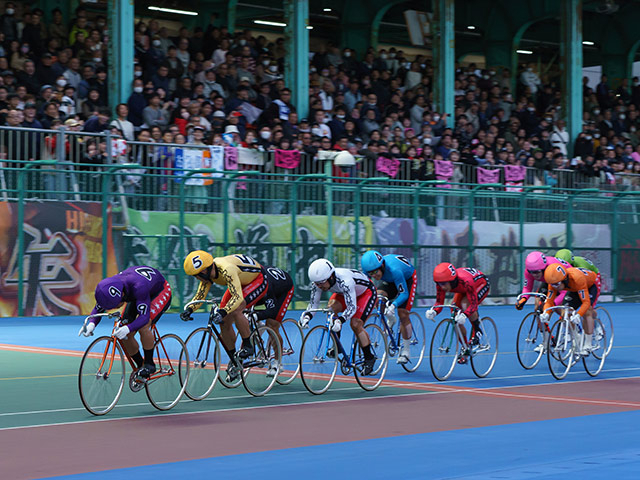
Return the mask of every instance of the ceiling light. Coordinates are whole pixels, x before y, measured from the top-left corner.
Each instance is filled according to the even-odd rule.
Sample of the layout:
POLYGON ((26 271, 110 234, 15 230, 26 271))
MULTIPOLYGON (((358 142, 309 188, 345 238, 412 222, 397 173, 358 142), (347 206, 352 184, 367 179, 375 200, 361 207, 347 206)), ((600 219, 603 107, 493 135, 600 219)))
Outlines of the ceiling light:
POLYGON ((516 53, 522 54, 526 54, 530 55, 534 53, 533 51, 525 50, 516 50, 516 53))
POLYGON ((151 6, 149 6, 147 10, 161 11, 159 12, 172 13, 186 15, 197 16, 198 12, 182 10, 167 8, 151 6))
POLYGON ((475 30, 476 28, 475 26, 471 25, 470 25, 466 28, 470 30, 475 30))
POLYGON ((306 29, 311 30, 315 27, 312 26, 307 26, 306 29))
POLYGON ((287 25, 286 23, 269 21, 261 20, 254 20, 254 23, 257 24, 267 25, 271 26, 286 27, 287 25))
POLYGON ((583 41, 582 44, 584 45, 591 46, 595 45, 595 43, 591 41, 583 41))
POLYGON ((333 10, 330 8, 323 8, 323 11, 326 12, 330 12, 333 10))

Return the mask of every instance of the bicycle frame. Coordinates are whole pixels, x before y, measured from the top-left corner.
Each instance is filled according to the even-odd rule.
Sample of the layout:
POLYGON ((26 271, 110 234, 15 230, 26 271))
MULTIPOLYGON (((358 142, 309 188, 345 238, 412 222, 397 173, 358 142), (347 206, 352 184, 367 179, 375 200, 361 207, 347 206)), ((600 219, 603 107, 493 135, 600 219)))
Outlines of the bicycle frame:
MULTIPOLYGON (((116 351, 115 342, 119 343, 133 371, 138 370, 138 367, 125 347, 124 343, 114 335, 115 330, 121 325, 121 312, 113 312, 111 313, 99 313, 86 317, 84 324, 88 323, 90 318, 99 317, 106 317, 114 319, 114 324, 112 328, 111 338, 103 355, 99 369, 103 368, 109 356, 109 368, 106 374, 110 376, 116 351)), ((158 348, 162 347, 164 357, 161 356, 159 351, 156 353, 161 362, 163 358, 166 359, 170 368, 170 372, 163 372, 160 367, 156 373, 143 380, 146 382, 171 374, 175 370, 158 332, 155 323, 150 326, 154 336, 154 345, 157 344, 158 348)))
MULTIPOLYGON (((191 306, 197 304, 199 305, 204 304, 211 305, 208 324, 207 326, 211 332, 213 332, 217 339, 219 343, 225 351, 231 361, 236 362, 235 357, 226 346, 223 340, 220 332, 213 321, 214 312, 216 307, 218 306, 216 302, 212 300, 195 300, 187 303, 183 308, 186 309, 191 306)), ((208 359, 209 349, 210 345, 208 343, 207 348, 207 357, 208 359)), ((202 342, 197 353, 199 354, 202 347, 202 342)), ((202 341, 204 343, 204 336, 202 341)))
MULTIPOLYGON (((582 325, 580 324, 576 325, 570 320, 570 316, 576 311, 573 308, 567 305, 560 305, 558 306, 553 306, 545 309, 545 313, 561 312, 564 328, 568 328, 568 330, 571 335, 572 340, 578 351, 581 349, 584 339, 582 325)), ((568 341, 567 335, 563 335, 564 344, 563 347, 566 348, 568 341)))
POLYGON ((388 298, 379 295, 378 300, 378 314, 379 314, 386 333, 390 341, 389 348, 390 350, 394 349, 395 350, 399 349, 400 343, 401 333, 399 327, 394 339, 394 333, 389 325, 384 312, 388 303, 388 298))
POLYGON ((355 351, 355 342, 353 343, 349 354, 347 355, 346 351, 343 346, 339 337, 332 331, 331 327, 334 321, 333 316, 336 314, 330 309, 310 309, 309 312, 314 313, 323 313, 327 315, 327 319, 325 325, 329 334, 325 340, 322 340, 325 356, 329 350, 330 336, 334 336, 338 350, 337 354, 341 354, 342 356, 341 364, 343 369, 343 373, 349 373, 344 371, 345 369, 350 370, 360 365, 361 361, 356 363, 351 361, 355 351))
MULTIPOLYGON (((445 335, 448 335, 449 331, 448 328, 453 328, 456 334, 458 342, 465 348, 467 348, 467 344, 466 340, 463 336, 461 331, 456 321, 455 322, 455 317, 461 310, 458 306, 454 305, 435 305, 431 308, 435 309, 438 308, 446 308, 450 309, 449 325, 445 331, 445 335)), ((449 345, 449 349, 453 347, 452 345, 449 345)))

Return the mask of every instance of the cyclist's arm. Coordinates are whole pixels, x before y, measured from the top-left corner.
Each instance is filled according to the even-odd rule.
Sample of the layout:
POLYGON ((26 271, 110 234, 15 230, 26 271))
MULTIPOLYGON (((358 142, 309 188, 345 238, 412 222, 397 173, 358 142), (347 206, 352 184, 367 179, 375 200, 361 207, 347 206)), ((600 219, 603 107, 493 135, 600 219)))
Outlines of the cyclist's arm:
POLYGON ((460 279, 460 282, 464 284, 465 293, 469 303, 468 307, 463 313, 468 317, 473 313, 478 311, 479 305, 476 292, 474 286, 474 282, 466 282, 460 279))
MULTIPOLYGON (((436 288, 437 292, 435 304, 438 305, 442 305, 445 299, 446 293, 446 292, 436 285, 436 288)), ((442 310, 442 308, 436 308, 435 311, 439 314, 442 310)))
POLYGON ((130 332, 134 332, 145 326, 149 322, 150 318, 150 299, 147 295, 146 298, 140 300, 136 299, 136 310, 138 314, 135 320, 128 325, 130 332))
POLYGON ((310 300, 308 305, 307 310, 311 309, 315 309, 318 308, 322 292, 318 286, 314 283, 311 284, 311 289, 310 300))
MULTIPOLYGON (((200 281, 197 291, 192 300, 192 301, 201 300, 205 299, 210 289, 212 284, 209 282, 204 281, 200 281)), ((190 306, 189 308, 193 311, 197 311, 202 304, 198 303, 190 306)))
MULTIPOLYGON (((100 306, 96 304, 96 305, 92 310, 90 314, 90 316, 94 315, 98 313, 103 313, 106 311, 100 307, 100 306)), ((97 326, 100 322, 101 321, 101 317, 91 317, 89 321, 93 323, 97 326)))
POLYGON ((582 303, 580 308, 578 309, 577 313, 584 317, 585 314, 591 306, 591 303, 588 288, 588 284, 585 278, 580 278, 576 282, 576 292, 579 296, 582 303))
MULTIPOLYGON (((342 314, 346 321, 350 321, 353 316, 357 310, 357 299, 355 282, 351 277, 343 283, 343 289, 342 293, 345 301, 346 309, 342 314)), ((335 283, 339 283, 338 281, 335 283)))
POLYGON ((555 299, 558 295, 559 292, 553 288, 549 283, 547 287, 549 293, 543 307, 543 311, 555 305, 555 299))
POLYGON ((396 297, 392 303, 398 308, 406 302, 409 298, 409 294, 407 285, 406 280, 402 272, 393 273, 395 274, 393 280, 396 286, 396 289, 398 293, 396 297))
POLYGON ((218 264, 219 275, 225 280, 230 297, 228 302, 223 309, 220 310, 223 316, 236 310, 244 300, 242 292, 242 285, 238 275, 225 266, 218 264))
MULTIPOLYGON (((534 280, 533 276, 525 269, 524 277, 524 281, 523 285, 522 294, 529 293, 533 290, 534 280)), ((529 296, 527 295, 526 297, 528 301, 529 296)))

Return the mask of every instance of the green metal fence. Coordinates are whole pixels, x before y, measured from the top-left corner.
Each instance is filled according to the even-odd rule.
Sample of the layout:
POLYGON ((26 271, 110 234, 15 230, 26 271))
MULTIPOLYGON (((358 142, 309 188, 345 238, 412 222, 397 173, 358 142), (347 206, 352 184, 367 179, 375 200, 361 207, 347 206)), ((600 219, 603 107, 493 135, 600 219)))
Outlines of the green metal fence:
MULTIPOLYGON (((263 263, 276 265, 293 273, 297 301, 308 298, 306 268, 313 259, 326 255, 341 266, 359 268, 359 256, 369 248, 378 248, 384 253, 399 252, 412 259, 419 272, 418 298, 431 298, 435 292, 430 272, 438 261, 451 261, 457 265, 478 267, 488 274, 492 284, 492 298, 511 300, 520 291, 523 260, 529 250, 542 250, 548 253, 566 247, 595 259, 603 274, 605 293, 629 299, 636 295, 640 277, 630 265, 640 264, 640 218, 638 192, 615 192, 586 189, 561 191, 539 186, 509 192, 503 184, 443 184, 437 181, 416 182, 386 178, 332 178, 330 162, 325 165, 325 174, 300 175, 270 174, 255 171, 221 172, 210 170, 187 171, 130 164, 101 166, 60 164, 53 161, 33 162, 3 162, 0 198, 18 206, 18 226, 24 223, 24 206, 29 202, 99 202, 105 226, 111 213, 119 269, 144 262, 165 271, 174 287, 174 306, 181 305, 194 291, 195 283, 181 274, 182 261, 190 249, 201 248, 218 255, 240 252, 251 254, 263 263)), ((7 242, 16 244, 18 258, 24 258, 26 237, 20 227, 7 242)), ((24 262, 18 262, 19 302, 23 299, 24 262)), ((102 248, 104 276, 107 270, 107 248, 102 248)), ((108 230, 102 229, 103 246, 107 244, 108 230)))

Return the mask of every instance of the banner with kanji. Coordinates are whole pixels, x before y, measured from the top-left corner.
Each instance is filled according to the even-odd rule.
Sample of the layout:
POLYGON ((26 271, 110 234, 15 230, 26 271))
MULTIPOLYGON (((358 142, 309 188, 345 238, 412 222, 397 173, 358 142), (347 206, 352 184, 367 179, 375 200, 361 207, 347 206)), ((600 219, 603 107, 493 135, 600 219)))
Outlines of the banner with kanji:
MULTIPOLYGON (((17 204, 0 202, 0 317, 17 316, 18 309, 19 264, 22 264, 23 280, 23 315, 28 316, 77 315, 88 314, 95 304, 94 291, 97 284, 102 278, 103 233, 102 204, 92 202, 71 202, 48 201, 44 202, 26 202, 24 208, 24 223, 18 228, 17 204), (24 237, 24 254, 20 260, 18 253, 18 234, 24 237)), ((107 243, 107 273, 114 276, 118 271, 111 234, 111 215, 109 211, 107 243)))

